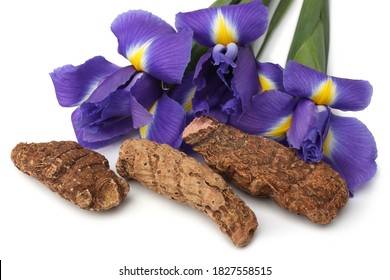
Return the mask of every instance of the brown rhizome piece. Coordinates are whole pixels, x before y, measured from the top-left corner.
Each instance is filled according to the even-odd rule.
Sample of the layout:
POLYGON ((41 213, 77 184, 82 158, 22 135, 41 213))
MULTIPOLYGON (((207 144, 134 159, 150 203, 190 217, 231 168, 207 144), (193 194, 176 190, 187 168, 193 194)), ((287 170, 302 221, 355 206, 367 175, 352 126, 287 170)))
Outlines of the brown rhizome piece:
POLYGON ((266 196, 272 198, 276 203, 294 213, 307 216, 311 221, 320 224, 330 223, 347 203, 349 196, 347 185, 340 175, 324 162, 314 163, 306 163, 297 156, 294 150, 286 147, 273 140, 260 136, 250 135, 210 118, 200 116, 187 126, 183 134, 184 141, 204 157, 207 164, 217 172, 226 174, 241 189, 255 196, 266 196))
POLYGON ((95 211, 107 210, 119 205, 126 196, 129 191, 129 185, 125 180, 116 175, 113 171, 109 169, 109 164, 106 158, 102 155, 94 151, 85 148, 73 141, 52 141, 45 143, 20 143, 12 150, 11 159, 19 170, 39 180, 51 190, 66 199, 84 209, 95 211))
POLYGON ((119 157, 116 166, 118 173, 123 177, 127 179, 134 179, 138 181, 146 187, 166 197, 188 205, 206 214, 219 226, 220 230, 228 235, 236 246, 241 247, 247 245, 251 240, 258 225, 256 217, 252 210, 236 195, 221 176, 213 171, 207 166, 190 157, 166 144, 159 144, 155 142, 144 139, 129 139, 124 142, 120 148, 119 157))

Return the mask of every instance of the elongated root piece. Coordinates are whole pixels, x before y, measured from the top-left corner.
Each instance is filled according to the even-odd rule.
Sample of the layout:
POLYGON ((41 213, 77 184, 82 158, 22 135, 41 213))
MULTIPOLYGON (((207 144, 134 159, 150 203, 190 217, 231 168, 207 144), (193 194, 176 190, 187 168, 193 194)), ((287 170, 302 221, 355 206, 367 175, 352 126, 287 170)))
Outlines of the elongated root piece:
POLYGON ((226 174, 243 190, 253 195, 271 197, 276 203, 292 212, 306 216, 315 223, 328 224, 346 204, 349 197, 347 185, 337 172, 324 162, 316 163, 306 163, 297 156, 294 151, 270 139, 264 137, 245 134, 236 129, 206 117, 196 119, 186 127, 183 136, 185 142, 190 145, 194 150, 202 155, 208 165, 218 172, 226 174))
POLYGON ((165 144, 160 144, 144 139, 129 139, 124 142, 120 150, 119 157, 116 166, 118 173, 123 177, 127 179, 134 179, 138 181, 146 187, 166 197, 186 204, 206 214, 218 225, 222 232, 226 233, 231 239, 235 245, 241 247, 247 245, 250 241, 257 227, 257 220, 255 215, 249 207, 234 193, 221 176, 212 171, 209 167, 165 144))
POLYGON ((20 143, 12 150, 11 159, 19 170, 39 180, 55 193, 84 209, 96 211, 107 210, 120 204, 129 191, 129 186, 127 182, 115 174, 109 167, 108 162, 104 156, 91 150, 84 148, 76 142, 70 141, 63 141, 59 142, 54 141, 46 143, 20 143))

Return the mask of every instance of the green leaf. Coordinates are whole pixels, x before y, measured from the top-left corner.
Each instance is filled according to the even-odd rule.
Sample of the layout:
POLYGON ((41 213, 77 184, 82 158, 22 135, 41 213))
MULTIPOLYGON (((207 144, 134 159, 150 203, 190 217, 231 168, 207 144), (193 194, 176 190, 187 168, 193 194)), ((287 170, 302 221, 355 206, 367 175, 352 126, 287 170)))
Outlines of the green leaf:
POLYGON ((210 7, 220 6, 224 6, 229 5, 237 4, 241 1, 239 0, 216 0, 210 7))
POLYGON ((269 7, 269 5, 272 0, 262 0, 263 5, 266 5, 264 6, 269 7))
MULTIPOLYGON (((270 21, 266 34, 259 50, 255 58, 259 58, 273 32, 285 14, 288 9, 290 5, 293 1, 291 0, 280 0, 276 8, 274 13, 271 18, 270 21)), ((268 1, 267 6, 270 1, 263 0, 263 3, 268 1)))
POLYGON ((326 73, 327 69, 329 46, 329 15, 328 0, 304 0, 290 49, 287 60, 292 60, 322 72, 326 73))

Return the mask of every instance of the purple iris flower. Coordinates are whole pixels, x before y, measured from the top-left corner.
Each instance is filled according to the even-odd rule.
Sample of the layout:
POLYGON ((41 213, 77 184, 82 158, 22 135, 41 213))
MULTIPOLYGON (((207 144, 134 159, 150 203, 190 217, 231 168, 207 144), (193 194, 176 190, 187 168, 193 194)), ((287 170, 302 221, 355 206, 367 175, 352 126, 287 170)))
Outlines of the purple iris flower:
POLYGON ((193 77, 195 92, 187 92, 193 94, 192 109, 195 115, 208 115, 226 123, 230 116, 236 115, 249 106, 252 96, 258 93, 260 88, 256 59, 249 44, 257 39, 266 31, 268 20, 268 13, 267 9, 260 0, 255 0, 250 3, 235 5, 208 8, 186 13, 179 13, 176 17, 176 26, 178 30, 189 28, 194 32, 194 40, 201 45, 209 47, 208 51, 198 60, 193 77))
POLYGON ((373 90, 369 82, 361 80, 344 79, 330 76, 289 60, 284 71, 284 85, 286 92, 301 99, 294 110, 291 125, 287 133, 287 138, 289 145, 296 149, 299 156, 309 162, 317 162, 323 160, 331 165, 346 180, 351 194, 360 186, 367 182, 376 172, 376 164, 377 150, 374 137, 364 124, 355 118, 339 116, 331 112, 331 108, 346 111, 357 111, 366 108, 370 102, 373 90))
POLYGON ((66 107, 78 106, 72 115, 72 121, 78 142, 87 148, 98 148, 109 144, 124 136, 135 129, 140 129, 141 137, 178 147, 182 141, 181 136, 185 123, 185 112, 181 105, 167 94, 164 84, 179 84, 189 61, 192 44, 192 31, 185 29, 176 32, 174 28, 158 17, 148 12, 139 10, 131 10, 118 16, 111 25, 111 29, 118 40, 118 52, 130 61, 131 65, 124 67, 117 66, 100 56, 95 57, 78 66, 66 65, 54 70, 50 75, 54 84, 57 98, 60 105, 66 107))
POLYGON ((373 89, 369 82, 361 80, 355 80, 332 77, 292 61, 289 61, 284 71, 271 64, 260 64, 261 68, 268 67, 267 71, 259 69, 260 85, 266 90, 252 97, 252 101, 243 114, 230 118, 229 123, 248 133, 261 135, 273 138, 295 149, 298 155, 307 162, 318 162, 322 160, 331 165, 347 182, 351 195, 355 190, 373 177, 376 172, 376 164, 377 150, 374 137, 365 125, 355 118, 338 116, 331 109, 346 111, 357 111, 366 108, 370 102, 373 89), (267 73, 267 76, 260 77, 260 73, 267 73), (283 80, 283 86, 279 83, 283 80))

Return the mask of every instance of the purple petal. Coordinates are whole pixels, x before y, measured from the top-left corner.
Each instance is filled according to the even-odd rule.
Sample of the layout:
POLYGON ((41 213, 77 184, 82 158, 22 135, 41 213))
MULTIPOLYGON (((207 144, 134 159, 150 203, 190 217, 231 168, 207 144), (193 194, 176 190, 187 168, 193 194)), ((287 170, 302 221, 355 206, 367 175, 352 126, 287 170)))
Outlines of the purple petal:
POLYGON ((118 16, 113 22, 111 26, 112 31, 118 39, 118 52, 126 58, 129 59, 129 55, 134 51, 144 46, 151 39, 164 34, 173 34, 177 32, 167 23, 160 18, 152 14, 152 13, 140 10, 131 10, 118 16))
POLYGON ((227 123, 229 118, 229 115, 225 112, 219 109, 211 109, 208 114, 208 116, 217 120, 222 123, 227 123))
POLYGON ((297 63, 293 61, 289 61, 284 72, 284 85, 287 92, 295 96, 309 98, 319 105, 327 105, 336 109, 357 111, 366 108, 370 102, 372 94, 372 87, 367 81, 346 79, 338 78, 326 75, 313 69, 297 63))
MULTIPOLYGON (((119 90, 110 94, 107 99, 100 103, 99 109, 101 109, 100 116, 100 120, 110 119, 113 118, 125 116, 129 116, 131 113, 130 107, 131 105, 131 92, 123 90, 119 90)), ((80 106, 84 107, 85 105, 80 106)))
POLYGON ((280 140, 286 137, 286 132, 290 127, 293 110, 296 105, 297 101, 294 97, 282 92, 270 90, 258 95, 253 96, 251 102, 243 114, 238 114, 235 116, 230 118, 229 124, 247 133, 253 134, 257 134, 274 138, 280 140))
POLYGON ((181 105, 177 102, 170 98, 165 94, 163 94, 150 111, 153 116, 152 122, 145 126, 140 129, 141 137, 160 143, 168 144, 175 148, 179 148, 179 147, 182 142, 182 133, 184 129, 185 125, 185 113, 181 105))
POLYGON ((122 116, 113 117, 108 119, 102 119, 101 115, 102 111, 100 107, 105 104, 99 104, 83 103, 80 107, 75 110, 72 115, 72 122, 78 142, 85 147, 93 149, 99 148, 110 144, 118 140, 133 129, 132 117, 129 114, 122 116))
POLYGON ((237 67, 233 69, 232 89, 235 97, 239 98, 242 104, 244 112, 249 105, 253 96, 257 94, 260 90, 260 86, 259 81, 256 63, 256 60, 253 54, 251 47, 247 46, 248 47, 240 47, 238 53, 237 59, 236 61, 237 67))
POLYGON ((195 70, 194 79, 194 83, 197 87, 194 95, 193 102, 193 108, 195 115, 208 115, 209 111, 214 109, 221 110, 221 106, 233 97, 233 93, 226 84, 231 82, 230 81, 222 80, 217 72, 219 66, 214 66, 211 60, 211 51, 202 56, 200 59, 195 70))
POLYGON ((235 97, 229 99, 226 103, 222 104, 221 108, 223 112, 225 112, 229 115, 233 115, 233 116, 237 114, 240 110, 241 105, 242 105, 239 99, 235 97))
POLYGON ((130 92, 125 90, 118 90, 110 95, 108 100, 106 101, 107 103, 102 110, 100 120, 109 120, 115 118, 121 118, 126 117, 130 115, 132 116, 133 128, 138 128, 147 124, 151 121, 152 117, 148 110, 144 108, 130 92))
POLYGON ((268 20, 268 10, 260 0, 255 0, 250 3, 209 8, 186 13, 178 13, 176 16, 176 26, 178 30, 185 28, 189 28, 194 31, 194 39, 200 44, 205 46, 212 47, 217 44, 221 44, 226 46, 230 43, 234 43, 247 44, 254 41, 262 35, 266 31, 268 20))
POLYGON ((160 18, 148 12, 136 10, 138 11, 129 11, 117 17, 110 28, 118 38, 118 51, 131 62, 135 69, 146 72, 159 79, 168 83, 180 83, 185 69, 190 59, 190 54, 192 46, 192 31, 188 30, 183 30, 177 34, 173 28, 160 18))
MULTIPOLYGON (((234 62, 237 56, 238 52, 238 46, 234 43, 230 43, 226 46, 224 46, 220 44, 217 44, 213 49, 212 53, 212 57, 214 61, 214 65, 216 65, 225 64, 227 69, 228 66, 234 67, 233 68, 237 66, 234 62)), ((228 73, 229 72, 225 71, 224 74, 228 73)))
POLYGON ((131 66, 127 66, 119 69, 102 81, 96 89, 85 102, 96 103, 100 102, 109 96, 110 94, 126 84, 126 83, 130 81, 136 73, 135 69, 131 66))
POLYGON ((212 72, 210 73, 215 72, 215 68, 212 63, 210 59, 211 59, 213 51, 211 48, 210 50, 201 56, 197 62, 194 74, 194 83, 197 87, 198 91, 203 89, 206 85, 206 80, 208 76, 207 73, 212 72))
POLYGON ((334 83, 336 88, 336 97, 334 102, 331 106, 334 108, 346 111, 356 111, 365 109, 370 103, 373 91, 372 85, 368 81, 360 80, 355 80, 338 78, 332 77, 334 83))
POLYGON ((301 99, 298 103, 293 113, 291 126, 287 132, 287 136, 288 142, 290 146, 296 149, 300 149, 303 141, 306 136, 315 123, 316 113, 316 107, 315 103, 307 99, 301 99))
POLYGON ((68 107, 76 106, 82 103, 97 87, 102 80, 121 68, 103 58, 105 57, 97 56, 78 66, 68 65, 55 69, 50 75, 54 85, 58 102, 61 106, 68 107))
POLYGON ((365 125, 355 118, 337 116, 332 114, 330 120, 329 132, 324 144, 324 161, 328 162, 335 170, 339 172, 346 181, 352 195, 356 189, 364 184, 368 181, 375 175, 377 166, 375 161, 377 157, 377 149, 374 137, 365 125))
POLYGON ((236 44, 231 43, 226 47, 219 44, 214 47, 212 51, 212 59, 209 61, 216 67, 214 68, 220 79, 230 90, 231 86, 231 73, 233 69, 237 66, 234 60, 236 59, 238 52, 238 48, 236 44))
POLYGON ((192 44, 192 31, 188 30, 182 30, 181 32, 177 33, 162 35, 153 39, 144 54, 144 65, 142 70, 163 81, 168 83, 177 84, 181 82, 185 69, 190 59, 192 44))
POLYGON ((152 117, 150 113, 142 106, 138 102, 128 90, 118 90, 108 95, 104 100, 95 103, 85 102, 76 109, 72 115, 72 123, 79 143, 86 147, 93 148, 98 148, 112 143, 134 129, 147 124, 151 121, 152 117))
POLYGON ((297 150, 297 154, 306 162, 318 162, 322 159, 323 145, 326 136, 328 132, 329 125, 330 111, 329 107, 322 106, 318 106, 312 101, 308 99, 301 99, 298 103, 294 111, 292 118, 292 123, 290 128, 287 132, 287 140, 290 145, 297 150))
POLYGON ((146 73, 141 72, 136 75, 132 81, 126 88, 127 90, 131 91, 132 96, 137 100, 140 105, 149 110, 152 107, 156 100, 158 100, 163 93, 163 90, 161 85, 161 81, 146 73))
POLYGON ((280 65, 271 63, 262 63, 257 61, 257 66, 258 74, 261 86, 261 93, 268 90, 272 90, 285 91, 283 84, 283 69, 280 65))
POLYGON ((179 103, 187 114, 193 114, 193 109, 192 100, 194 96, 196 88, 196 87, 193 83, 193 79, 194 73, 192 72, 187 72, 184 76, 181 84, 175 86, 175 87, 170 97, 171 98, 179 103))
POLYGON ((130 109, 132 117, 133 123, 133 127, 135 128, 139 128, 144 126, 151 122, 153 117, 149 112, 149 111, 138 102, 137 99, 132 96, 130 98, 130 109))

